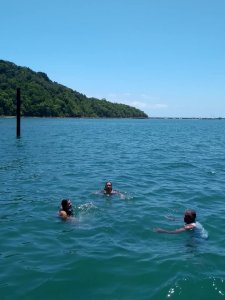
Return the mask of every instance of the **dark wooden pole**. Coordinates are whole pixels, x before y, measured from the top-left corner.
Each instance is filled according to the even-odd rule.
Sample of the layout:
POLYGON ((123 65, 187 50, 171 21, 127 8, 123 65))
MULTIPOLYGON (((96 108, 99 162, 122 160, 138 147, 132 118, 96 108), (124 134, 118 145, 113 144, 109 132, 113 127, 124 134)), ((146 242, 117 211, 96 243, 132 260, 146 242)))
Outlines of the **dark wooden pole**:
POLYGON ((20 136, 20 120, 21 116, 20 112, 21 106, 21 101, 20 92, 20 88, 17 88, 17 138, 21 137, 20 136))

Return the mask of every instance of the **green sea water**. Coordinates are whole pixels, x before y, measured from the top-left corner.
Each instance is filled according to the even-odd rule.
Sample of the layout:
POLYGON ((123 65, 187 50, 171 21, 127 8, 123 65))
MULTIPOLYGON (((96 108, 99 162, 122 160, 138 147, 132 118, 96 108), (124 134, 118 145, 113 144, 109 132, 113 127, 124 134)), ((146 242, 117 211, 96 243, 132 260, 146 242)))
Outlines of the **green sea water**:
POLYGON ((183 120, 55 119, 25 118, 21 120, 21 139, 16 139, 16 119, 0 118, 0 220, 1 232, 0 255, 0 300, 35 299, 81 299, 112 300, 151 299, 155 300, 168 299, 201 299, 208 300, 225 298, 225 238, 224 231, 225 209, 225 122, 221 120, 183 120), (183 225, 183 213, 186 208, 194 208, 197 212, 197 219, 209 233, 209 240, 195 240, 186 232, 178 235, 158 234, 152 228, 159 227, 174 229, 183 225), (61 198, 69 197, 73 202, 75 217, 69 221, 63 221, 56 217, 61 198), (112 180, 114 188, 122 192, 120 196, 107 197, 99 193, 106 180, 112 180), (175 221, 167 219, 168 215, 176 218, 175 221))

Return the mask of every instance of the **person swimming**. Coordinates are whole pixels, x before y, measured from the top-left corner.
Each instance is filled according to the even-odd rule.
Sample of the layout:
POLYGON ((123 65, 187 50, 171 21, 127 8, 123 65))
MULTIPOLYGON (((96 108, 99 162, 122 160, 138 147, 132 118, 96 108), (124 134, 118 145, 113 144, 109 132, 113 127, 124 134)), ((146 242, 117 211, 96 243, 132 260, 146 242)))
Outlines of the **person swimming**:
POLYGON ((102 190, 103 193, 107 195, 111 195, 120 194, 120 192, 116 190, 113 190, 112 185, 113 184, 109 181, 108 180, 105 184, 104 190, 102 190))
POLYGON ((173 230, 168 230, 160 228, 155 228, 154 231, 160 233, 176 234, 179 233, 186 231, 188 231, 192 233, 193 237, 201 238, 206 239, 208 238, 208 233, 200 223, 196 221, 196 214, 195 210, 191 209, 187 209, 184 213, 184 221, 185 225, 183 227, 173 230))
POLYGON ((73 212, 72 203, 70 199, 63 199, 61 202, 61 206, 59 212, 59 216, 64 219, 66 219, 73 216, 73 212))

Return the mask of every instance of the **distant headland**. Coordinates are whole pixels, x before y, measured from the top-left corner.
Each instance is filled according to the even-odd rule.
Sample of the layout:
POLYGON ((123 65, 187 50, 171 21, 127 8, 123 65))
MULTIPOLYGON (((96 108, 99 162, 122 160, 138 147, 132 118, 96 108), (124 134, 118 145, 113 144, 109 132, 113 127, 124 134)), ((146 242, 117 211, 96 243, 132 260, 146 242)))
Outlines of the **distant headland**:
POLYGON ((16 89, 21 88, 21 97, 22 101, 21 112, 21 116, 38 117, 63 117, 86 118, 148 118, 148 115, 139 109, 124 104, 112 103, 104 99, 90 98, 85 95, 71 89, 56 82, 51 81, 45 73, 41 72, 35 72, 28 68, 19 66, 11 62, 0 60, 0 116, 14 116, 16 113, 16 89))

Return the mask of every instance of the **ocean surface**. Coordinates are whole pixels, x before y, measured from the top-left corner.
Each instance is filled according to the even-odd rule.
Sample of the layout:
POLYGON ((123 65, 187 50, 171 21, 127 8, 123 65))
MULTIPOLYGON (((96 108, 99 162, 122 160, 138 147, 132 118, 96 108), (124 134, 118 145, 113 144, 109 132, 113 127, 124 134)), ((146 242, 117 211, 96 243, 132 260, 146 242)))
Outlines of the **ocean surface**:
POLYGON ((60 119, 22 118, 21 123, 21 139, 16 139, 16 118, 0 118, 0 224, 1 228, 0 257, 0 300, 67 299, 86 300, 129 300, 196 299, 213 300, 225 298, 225 120, 164 120, 150 119, 146 120, 124 119, 60 119), (193 239, 188 232, 177 234, 161 234, 154 231, 156 227, 175 229, 183 226, 183 213, 186 208, 194 208, 197 213, 197 219, 209 233, 208 240, 193 239), (75 218, 63 222, 57 215, 60 203, 63 198, 70 198, 73 202, 75 218), (115 189, 120 191, 122 195, 104 196, 100 192, 106 180, 111 180, 115 189))

